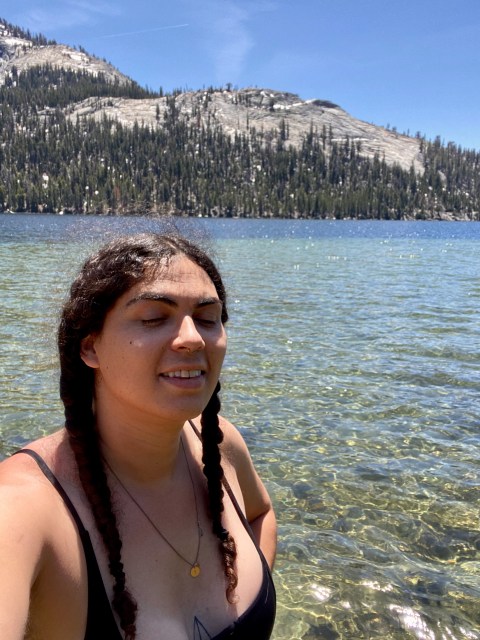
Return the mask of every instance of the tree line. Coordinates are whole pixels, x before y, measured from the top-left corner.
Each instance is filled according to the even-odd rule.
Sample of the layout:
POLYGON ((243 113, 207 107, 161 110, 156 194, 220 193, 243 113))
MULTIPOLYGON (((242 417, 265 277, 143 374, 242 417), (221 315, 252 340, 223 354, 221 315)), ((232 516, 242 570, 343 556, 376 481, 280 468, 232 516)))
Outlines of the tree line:
POLYGON ((257 131, 252 125, 247 132, 228 135, 214 122, 200 120, 194 110, 190 116, 181 114, 176 103, 177 92, 165 96, 166 108, 153 127, 137 123, 131 128, 106 117, 99 123, 88 117, 71 121, 66 114, 68 106, 89 97, 116 97, 143 98, 161 96, 132 82, 125 84, 107 82, 105 77, 44 66, 13 74, 0 91, 0 211, 135 214, 155 214, 172 213, 209 216, 341 217, 395 219, 406 217, 427 218, 449 212, 456 216, 478 219, 480 208, 480 153, 451 144, 444 145, 439 141, 419 140, 425 164, 423 174, 388 164, 379 156, 368 158, 362 156, 360 143, 354 140, 334 141, 331 131, 310 129, 297 149, 288 143, 288 122, 282 121, 276 131, 257 131))
POLYGON ((11 24, 4 19, 0 19, 0 26, 4 26, 9 33, 14 37, 26 40, 30 40, 33 44, 38 46, 51 45, 55 45, 58 43, 54 40, 48 39, 41 34, 33 34, 27 29, 23 29, 15 25, 11 24))

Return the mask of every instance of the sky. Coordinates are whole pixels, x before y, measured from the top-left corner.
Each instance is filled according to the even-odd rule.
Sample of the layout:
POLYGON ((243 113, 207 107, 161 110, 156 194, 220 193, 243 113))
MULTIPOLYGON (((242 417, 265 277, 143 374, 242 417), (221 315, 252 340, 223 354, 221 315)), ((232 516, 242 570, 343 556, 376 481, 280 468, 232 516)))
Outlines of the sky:
POLYGON ((60 43, 81 46, 90 53, 105 59, 140 84, 154 90, 199 89, 211 86, 256 87, 291 92, 303 99, 322 99, 334 102, 355 117, 377 125, 395 127, 399 132, 414 135, 418 132, 432 140, 437 136, 445 143, 452 141, 464 148, 480 150, 480 0, 40 0, 0 0, 0 18, 60 43))

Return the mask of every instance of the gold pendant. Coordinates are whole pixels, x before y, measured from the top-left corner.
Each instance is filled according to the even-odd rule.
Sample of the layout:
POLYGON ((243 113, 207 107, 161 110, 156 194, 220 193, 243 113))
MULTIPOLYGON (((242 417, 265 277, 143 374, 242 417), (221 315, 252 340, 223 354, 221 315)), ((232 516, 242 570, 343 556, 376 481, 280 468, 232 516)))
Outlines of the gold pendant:
POLYGON ((191 577, 194 578, 198 577, 199 576, 201 571, 198 563, 194 563, 194 565, 192 565, 190 572, 191 577))

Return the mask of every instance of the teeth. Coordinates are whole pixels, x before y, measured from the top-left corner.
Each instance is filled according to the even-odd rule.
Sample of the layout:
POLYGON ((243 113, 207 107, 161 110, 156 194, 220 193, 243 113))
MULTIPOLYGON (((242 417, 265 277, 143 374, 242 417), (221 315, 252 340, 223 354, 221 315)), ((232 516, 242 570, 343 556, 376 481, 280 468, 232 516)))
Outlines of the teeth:
POLYGON ((181 370, 177 371, 164 373, 163 376, 171 378, 190 378, 197 377, 201 375, 201 370, 181 370))

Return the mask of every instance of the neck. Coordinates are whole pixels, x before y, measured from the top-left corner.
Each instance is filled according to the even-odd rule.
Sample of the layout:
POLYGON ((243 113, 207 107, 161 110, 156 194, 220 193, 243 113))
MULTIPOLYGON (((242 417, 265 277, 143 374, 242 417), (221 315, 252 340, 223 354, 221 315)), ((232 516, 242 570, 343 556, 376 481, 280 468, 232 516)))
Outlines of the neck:
POLYGON ((172 481, 178 463, 180 451, 180 437, 183 429, 183 425, 172 426, 168 429, 158 426, 154 433, 137 427, 127 426, 118 424, 115 428, 108 429, 99 425, 100 446, 102 454, 110 466, 124 479, 140 484, 149 484, 172 481))

